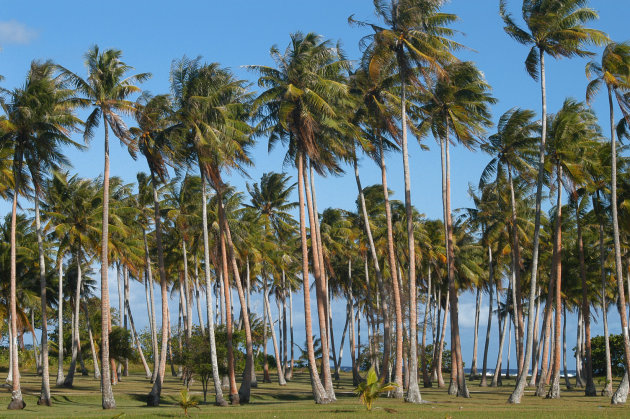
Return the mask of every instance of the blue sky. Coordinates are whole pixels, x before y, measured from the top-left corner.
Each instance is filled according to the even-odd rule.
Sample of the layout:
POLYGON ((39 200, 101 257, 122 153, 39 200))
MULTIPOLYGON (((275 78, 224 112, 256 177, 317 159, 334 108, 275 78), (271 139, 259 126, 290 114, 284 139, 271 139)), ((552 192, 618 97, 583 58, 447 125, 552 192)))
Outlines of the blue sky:
MULTIPOLYGON (((135 72, 151 72, 154 76, 141 86, 155 94, 169 92, 168 74, 171 61, 184 55, 191 57, 200 55, 208 62, 216 61, 232 69, 237 75, 254 83, 256 77, 241 66, 252 64, 272 64, 268 52, 272 45, 286 47, 291 31, 316 32, 331 40, 340 40, 349 58, 357 60, 360 56, 358 42, 367 30, 347 25, 348 15, 355 14, 357 19, 374 20, 372 2, 364 0, 323 0, 310 2, 281 0, 253 1, 126 1, 114 0, 104 3, 72 0, 60 2, 39 1, 3 2, 0 20, 0 72, 5 78, 2 87, 11 88, 21 84, 32 59, 51 59, 84 76, 83 55, 92 44, 121 49, 126 63, 135 67, 135 72)), ((498 11, 498 0, 451 0, 443 10, 457 14, 461 19, 453 26, 460 32, 455 39, 470 48, 457 54, 462 59, 475 61, 491 85, 498 102, 493 108, 493 120, 513 106, 540 111, 540 86, 526 74, 523 62, 529 49, 517 44, 504 33, 498 11)), ((441 217, 440 172, 439 154, 431 137, 422 140, 430 151, 421 151, 412 138, 410 145, 410 154, 413 204, 431 218, 441 217)), ((584 72, 585 59, 559 60, 547 59, 548 110, 555 112, 567 96, 583 100, 587 81, 584 72)), ((452 207, 456 208, 471 205, 467 195, 468 185, 477 183, 489 156, 459 148, 452 151, 452 207)), ((627 0, 593 0, 590 5, 598 10, 601 18, 591 26, 604 30, 615 40, 626 40, 630 11, 627 0)), ((353 209, 356 196, 356 187, 352 176, 316 179, 319 210, 330 206, 353 209)), ((255 165, 249 172, 251 179, 235 177, 230 180, 244 191, 245 181, 254 182, 265 172, 282 170, 283 150, 279 148, 268 154, 266 139, 261 138, 252 154, 255 165)), ((95 177, 102 173, 102 131, 98 131, 86 152, 68 151, 74 170, 84 177, 95 177)), ((111 173, 133 182, 136 172, 148 170, 142 161, 134 162, 115 139, 111 147, 111 173)), ((475 304, 471 296, 463 295, 461 303, 463 345, 468 348, 472 343, 471 312, 475 304)), ((388 162, 390 188, 397 192, 402 191, 402 167, 400 155, 390 155, 388 162)), ((380 182, 380 172, 372 162, 362 160, 361 175, 364 186, 380 182)), ((598 115, 605 121, 607 105, 602 95, 593 105, 598 115)), ((144 310, 143 292, 132 293, 134 310, 144 310)), ((339 304, 336 326, 341 330, 345 304, 339 304)), ((509 7, 518 18, 521 5, 517 0, 510 0, 509 7)), ((301 318, 301 295, 294 303, 296 321, 301 318)), ((617 315, 611 312, 611 330, 618 332, 617 315)), ((0 202, 0 215, 10 210, 7 202, 0 202)), ((303 342, 299 320, 296 324, 298 344, 303 342)), ((113 306, 117 303, 116 286, 111 284, 113 306)), ((145 325, 145 316, 136 316, 140 328, 145 325)), ((594 326, 594 334, 601 333, 599 323, 594 326)), ((569 332, 569 342, 575 342, 574 333, 569 332)), ((401 193, 396 193, 393 198, 402 199, 401 193)), ((176 300, 170 304, 176 311, 176 300)), ((285 168, 292 175, 292 168, 285 168)))

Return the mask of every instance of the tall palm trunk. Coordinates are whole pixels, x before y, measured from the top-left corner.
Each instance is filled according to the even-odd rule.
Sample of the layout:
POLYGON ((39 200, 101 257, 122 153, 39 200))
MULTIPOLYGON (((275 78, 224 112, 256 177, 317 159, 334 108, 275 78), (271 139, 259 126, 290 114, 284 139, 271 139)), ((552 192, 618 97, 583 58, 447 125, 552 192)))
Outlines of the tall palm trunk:
POLYGON ((182 244, 184 267, 184 275, 183 290, 184 296, 183 300, 184 306, 183 308, 185 316, 185 326, 186 338, 190 339, 192 335, 192 307, 191 296, 189 288, 188 263, 186 240, 182 239, 182 244))
MULTIPOLYGON (((503 355, 503 351, 505 339, 507 334, 506 331, 506 327, 509 320, 506 315, 501 321, 501 316, 502 315, 498 314, 499 330, 500 335, 499 344, 499 350, 497 356, 497 360, 496 365, 491 384, 491 388, 500 385, 501 379, 501 367, 503 355)), ((500 298, 498 290, 497 291, 497 306, 499 309, 499 298, 500 298)))
POLYGON ((72 318, 72 356, 68 374, 64 382, 64 387, 72 388, 79 348, 79 319, 81 295, 82 272, 81 265, 81 247, 79 243, 76 256, 77 270, 77 280, 74 300, 74 304, 72 318))
POLYGON ((431 268, 430 263, 428 267, 427 284, 427 288, 425 305, 425 309, 422 334, 422 338, 421 353, 422 364, 423 384, 425 388, 431 387, 431 384, 428 371, 428 366, 426 360, 426 339, 428 319, 430 308, 432 291, 431 276, 431 268))
POLYGON ((206 177, 202 170, 201 174, 202 182, 202 220, 203 238, 204 260, 204 275, 206 287, 206 304, 208 327, 208 333, 210 345, 211 363, 213 384, 215 389, 215 404, 218 406, 227 406, 227 402, 224 400, 218 368, 215 337, 214 317, 212 299, 210 269, 210 249, 207 216, 207 200, 206 177))
POLYGON ((461 348, 458 311, 458 294, 455 285, 455 278, 453 230, 451 208, 450 165, 449 142, 447 125, 446 135, 444 142, 446 165, 446 195, 445 206, 446 216, 447 238, 448 243, 447 250, 449 256, 447 260, 448 266, 449 284, 451 312, 451 343, 452 351, 456 356, 457 364, 454 363, 452 368, 457 370, 457 395, 466 398, 470 397, 466 384, 461 348))
POLYGON ((304 182, 311 237, 316 294, 316 299, 318 315, 322 356, 322 383, 326 392, 328 399, 332 402, 336 400, 332 383, 332 378, 330 366, 330 361, 328 333, 328 319, 326 305, 326 288, 323 261, 321 254, 322 249, 319 246, 319 242, 317 224, 318 214, 315 213, 313 199, 308 179, 308 175, 305 169, 305 178, 304 182))
POLYGON ((94 343, 92 329, 90 321, 88 308, 87 304, 84 299, 82 303, 84 314, 85 312, 87 326, 88 330, 90 347, 91 351, 93 364, 94 368, 94 379, 100 380, 101 375, 98 361, 98 357, 96 351, 94 343))
MULTIPOLYGON (((275 328, 272 326, 270 329, 271 331, 273 347, 274 347, 274 355, 278 361, 277 363, 278 385, 285 386, 286 382, 281 364, 280 359, 278 344, 276 339, 275 328)), ((269 319, 270 324, 273 325, 273 321, 269 301, 269 293, 264 294, 264 301, 265 311, 269 319)))
POLYGON ((302 152, 297 156, 299 206, 301 246, 302 254, 302 273, 304 304, 305 328, 307 352, 311 383, 314 399, 317 404, 324 404, 331 402, 319 378, 314 352, 310 303, 310 295, 307 236, 306 231, 306 220, 304 196, 305 181, 304 156, 302 152))
MULTIPOLYGON (((50 384, 48 340, 47 305, 46 271, 43 244, 43 234, 41 224, 39 206, 39 185, 35 183, 35 192, 34 196, 35 204, 35 217, 38 248, 38 252, 40 276, 40 290, 42 326, 41 331, 41 354, 42 376, 42 384, 40 396, 37 403, 41 405, 51 406, 50 393, 50 384)), ((64 341, 60 338, 60 342, 64 341)))
POLYGON ((293 375, 294 361, 294 342, 293 337, 294 339, 293 330, 293 311, 292 296, 292 292, 289 287, 289 313, 290 347, 290 352, 291 356, 289 372, 285 378, 290 381, 293 375))
POLYGON ((541 351, 541 347, 542 335, 540 340, 538 339, 539 329, 539 316, 541 301, 540 297, 541 291, 539 286, 537 293, 536 302, 535 316, 534 335, 534 342, 531 362, 532 368, 532 372, 528 386, 532 387, 536 385, 536 381, 538 373, 538 365, 541 351))
POLYGON ((494 276, 494 269, 492 249, 490 245, 488 247, 488 256, 489 278, 489 302, 488 315, 486 335, 484 350, 482 369, 482 374, 480 382, 480 386, 483 387, 487 386, 487 369, 488 349, 489 345, 491 328, 492 320, 493 292, 494 276))
MULTIPOLYGON (((555 283, 555 271, 553 271, 548 285, 547 296, 545 304, 545 316, 543 321, 544 343, 543 341, 542 353, 540 377, 538 383, 536 393, 537 396, 543 396, 547 382, 546 376, 549 368, 548 365, 548 354, 551 343, 550 338, 552 315, 553 311, 552 306, 552 300, 554 295, 555 283)), ((552 257, 552 266, 555 262, 556 254, 555 246, 552 257)))
MULTIPOLYGON (((123 301, 124 321, 123 327, 128 331, 128 312, 126 308, 129 298, 129 272, 127 267, 125 265, 124 272, 124 297, 123 301)), ((129 359, 125 358, 123 372, 123 376, 127 377, 129 373, 128 364, 128 360, 129 359)), ((132 343, 133 341, 133 334, 132 336, 132 343)))
POLYGON ((136 347, 145 371, 146 378, 149 379, 151 378, 151 371, 146 361, 141 344, 139 338, 138 334, 137 334, 128 298, 125 303, 131 329, 132 334, 135 339, 132 338, 136 345, 136 347))
POLYGON ((195 296, 195 300, 200 329, 203 337, 205 335, 205 328, 200 301, 200 295, 199 272, 199 263, 197 254, 195 254, 195 274, 193 286, 193 291, 195 296))
POLYGON ((555 237, 554 244, 556 256, 554 265, 555 271, 555 315, 554 338, 555 343, 553 364, 552 381, 551 386, 546 398, 560 398, 560 370, 562 353, 561 350, 561 341, 562 295, 561 289, 562 275, 562 204, 561 200, 562 194, 562 167, 557 164, 556 172, 558 180, 557 185, 556 219, 555 224, 555 237))
POLYGON ((582 289, 582 304, 581 309, 584 325, 584 342, 585 362, 584 375, 583 379, 586 381, 585 392, 585 396, 596 396, 596 390, 593 380, 592 367, 591 344, 590 321, 590 305, 588 295, 585 260, 584 249, 581 224, 580 220, 579 203, 576 201, 576 215, 578 251, 579 258, 580 274, 582 289))
MULTIPOLYGON (((20 185, 19 181, 22 164, 21 165, 22 156, 18 153, 14 161, 18 163, 14 164, 15 186, 12 204, 10 240, 10 299, 9 306, 10 326, 12 339, 16 339, 17 333, 16 284, 17 277, 16 258, 16 245, 17 203, 20 185)), ((18 410, 23 409, 26 405, 22 397, 18 358, 18 351, 14 349, 11 353, 10 361, 11 365, 11 389, 12 391, 11 400, 8 406, 8 410, 18 410)))
MULTIPOLYGON (((612 89, 608 85, 608 92, 610 119, 611 139, 611 206, 613 230, 613 234, 615 265, 615 272, 619 302, 619 309, 622 333, 624 344, 624 357, 626 373, 630 370, 630 338, 628 330, 628 323, 626 311, 626 303, 623 280, 620 239, 617 202, 617 165, 616 136, 614 116, 614 111, 612 95, 612 89)), ((613 398, 612 403, 617 405, 618 398, 613 398)), ((627 396, 628 390, 626 385, 624 400, 627 396)))
POLYGON ((562 348, 563 366, 563 371, 565 380, 565 384, 568 390, 572 389, 572 387, 569 380, 567 367, 566 344, 566 302, 563 306, 563 323, 562 336, 563 344, 562 348))
MULTIPOLYGON (((167 279, 164 257, 162 238, 161 221, 160 208, 155 174, 151 170, 151 176, 153 191, 154 217, 156 238, 156 244, 158 256, 158 267, 160 279, 161 302, 162 318, 162 334, 159 361, 157 371, 157 375, 151 391, 148 396, 147 406, 159 406, 163 380, 165 371, 166 363, 169 332, 168 294, 167 279)), ((105 365, 103 362, 103 371, 105 371, 105 365)))
MULTIPOLYGON (((263 343, 262 341, 263 349, 263 383, 271 383, 271 379, 269 375, 269 365, 267 353, 268 333, 267 335, 268 328, 267 324, 271 324, 271 328, 273 328, 273 324, 268 317, 266 309, 263 312, 263 343)), ((263 295, 267 295, 267 277, 263 267, 263 295)))
POLYGON ((155 311, 154 288, 152 272, 150 256, 147 241, 146 232, 143 227, 143 237, 146 269, 145 284, 146 292, 149 292, 147 302, 150 319, 151 337, 152 343, 153 361, 154 365, 151 380, 152 384, 156 381, 158 374, 160 363, 160 358, 158 354, 157 326, 156 321, 155 311))
MULTIPOLYGON (((387 178, 387 172, 382 139, 379 133, 379 145, 380 163, 386 221, 387 233, 387 242, 388 262, 390 266, 392 281, 392 291, 394 302, 395 317, 397 325, 402 325, 402 312, 401 291, 398 286, 396 263, 396 256, 394 246, 392 217, 387 178)), ((389 325, 390 321, 389 316, 389 310, 383 285, 379 285, 381 295, 383 296, 383 311, 384 331, 383 335, 384 341, 384 353, 387 346, 387 355, 383 354, 383 364, 381 375, 386 371, 389 363, 389 346, 390 336, 389 325)), ((396 327, 396 366, 400 364, 402 369, 402 327, 396 327)), ((394 381, 398 386, 394 392, 394 397, 402 397, 402 371, 397 368, 394 381)))
POLYGON ((226 308, 226 318, 225 316, 227 357, 229 388, 229 399, 231 404, 238 405, 240 400, 237 388, 235 373, 235 367, 233 341, 233 320, 231 306, 231 298, 228 267, 226 246, 225 245, 225 237, 223 233, 223 225, 220 221, 219 226, 219 237, 220 245, 222 270, 223 288, 223 296, 226 308))
POLYGON ((59 249, 57 258, 58 262, 58 297, 57 301, 58 307, 58 340, 58 365, 56 383, 58 387, 62 386, 65 380, 63 369, 64 352, 63 343, 64 339, 63 338, 63 254, 59 249))
MULTIPOLYGON (((417 318, 416 285, 415 246, 410 185, 410 175, 407 138, 406 94, 404 77, 401 77, 401 109, 402 131, 402 149, 405 192, 405 205, 407 221, 407 238, 409 262, 408 278, 409 282, 409 332, 410 336, 409 343, 409 355, 410 359, 409 366, 410 380, 406 400, 412 403, 419 403, 422 401, 418 385, 417 348, 417 318)), ((402 364, 397 362, 397 368, 402 364)), ((400 323, 396 327, 403 327, 400 323)), ((391 270, 396 270, 392 265, 391 270)))
MULTIPOLYGON (((545 72, 544 49, 539 50, 541 93, 542 110, 541 121, 542 128, 539 149, 539 157, 536 189, 535 210, 535 215, 531 271, 529 298, 530 303, 534 301, 536 294, 539 256, 542 192, 544 177, 545 147, 547 131, 546 77, 545 79, 545 72)), ((533 342, 534 310, 529 310, 528 316, 526 345, 523 364, 514 389, 508 400, 509 403, 520 403, 524 392, 527 380, 527 374, 533 347, 533 342)))
POLYGON ((522 367, 524 358, 523 345, 524 332, 523 313, 521 283, 521 262, 518 231, 516 203, 512 173, 512 168, 509 163, 507 166, 510 191, 511 209, 512 237, 512 267, 514 274, 514 283, 513 287, 515 316, 515 329, 517 357, 517 361, 519 375, 522 367))
POLYGON ((477 365, 478 343, 478 338, 480 315, 480 309, 482 302, 482 297, 481 288, 477 286, 477 292, 475 308, 474 334, 473 337, 473 356, 471 364, 470 379, 472 380, 477 378, 477 365))
POLYGON ((218 191, 219 214, 224 228, 223 233, 227 240, 227 248, 231 262, 234 277, 237 289, 245 333, 246 343, 246 361, 244 374, 239 391, 239 403, 249 403, 250 397, 253 370, 254 364, 253 343, 249 317, 247 311, 247 305, 236 258, 236 251, 232 240, 230 228, 226 216, 222 196, 218 191))
POLYGON ((450 304, 450 293, 451 292, 447 291, 446 298, 446 305, 443 311, 443 315, 440 340, 438 349, 437 350, 437 355, 434 359, 434 363, 436 364, 436 371, 438 383, 438 388, 443 388, 445 385, 443 376, 442 371, 442 363, 445 338, 446 328, 450 304))
POLYGON ((108 255, 109 248, 108 244, 109 210, 109 186, 110 181, 109 177, 110 173, 109 160, 109 145, 108 122, 103 114, 103 120, 105 133, 104 140, 104 161, 102 215, 101 268, 101 311, 102 315, 101 328, 101 358, 102 372, 101 377, 102 409, 114 409, 116 406, 111 381, 109 349, 110 313, 110 307, 108 281, 108 270, 109 266, 108 255))

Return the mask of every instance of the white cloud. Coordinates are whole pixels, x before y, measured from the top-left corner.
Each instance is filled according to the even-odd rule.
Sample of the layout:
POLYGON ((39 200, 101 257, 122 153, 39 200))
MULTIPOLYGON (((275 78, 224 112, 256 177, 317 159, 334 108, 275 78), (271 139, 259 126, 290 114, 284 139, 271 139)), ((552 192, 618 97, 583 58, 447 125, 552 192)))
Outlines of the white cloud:
POLYGON ((0 45, 9 44, 27 44, 37 37, 37 32, 20 22, 13 20, 8 21, 0 21, 0 45))

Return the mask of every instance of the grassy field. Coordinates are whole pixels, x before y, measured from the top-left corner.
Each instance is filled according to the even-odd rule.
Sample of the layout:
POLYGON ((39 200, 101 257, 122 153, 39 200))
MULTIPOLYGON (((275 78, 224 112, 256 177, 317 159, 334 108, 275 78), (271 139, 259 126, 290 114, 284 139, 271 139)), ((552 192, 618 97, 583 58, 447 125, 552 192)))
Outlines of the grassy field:
MULTIPOLYGON (((556 417, 560 418, 603 417, 630 417, 630 406, 611 406, 608 398, 600 397, 584 398, 583 391, 562 389, 562 398, 558 400, 546 400, 535 397, 530 389, 520 405, 515 406, 505 403, 515 381, 504 379, 504 386, 499 388, 480 388, 477 381, 469 382, 472 398, 464 399, 448 396, 445 389, 421 389, 425 404, 413 405, 395 400, 383 398, 376 401, 373 411, 368 414, 352 391, 350 374, 343 374, 337 389, 337 402, 329 405, 317 405, 313 403, 307 373, 298 373, 286 387, 279 387, 276 383, 262 384, 252 390, 251 404, 222 408, 216 407, 211 404, 200 404, 198 409, 192 409, 189 413, 191 417, 221 417, 234 418, 246 416, 253 418, 311 418, 334 417, 339 418, 368 416, 373 417, 455 418, 519 417, 526 418, 556 417)), ((99 382, 90 377, 77 376, 74 389, 55 388, 53 375, 53 407, 43 407, 36 404, 40 386, 40 377, 27 370, 22 376, 23 393, 27 407, 22 411, 4 411, 10 399, 9 388, 0 393, 0 417, 58 418, 81 417, 142 417, 146 418, 165 417, 183 417, 183 411, 178 405, 181 382, 168 373, 162 395, 162 405, 157 408, 146 408, 145 395, 150 391, 150 384, 139 371, 134 371, 114 388, 117 410, 103 411, 100 406, 99 382)), ((190 392, 200 400, 202 396, 200 383, 194 382, 190 392)), ((209 395, 209 402, 213 402, 214 397, 209 395)))

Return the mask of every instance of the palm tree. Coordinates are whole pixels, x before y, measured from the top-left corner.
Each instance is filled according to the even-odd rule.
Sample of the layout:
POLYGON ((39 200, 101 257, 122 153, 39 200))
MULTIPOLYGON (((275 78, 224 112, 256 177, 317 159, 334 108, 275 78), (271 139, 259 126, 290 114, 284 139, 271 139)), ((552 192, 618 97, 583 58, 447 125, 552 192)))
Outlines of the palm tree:
MULTIPOLYGON (((584 48, 586 44, 601 45, 608 37, 601 31, 585 27, 585 24, 598 18, 597 12, 587 7, 588 0, 559 0, 553 1, 523 0, 522 15, 526 25, 526 29, 519 27, 507 11, 506 0, 500 0, 500 14, 505 24, 504 28, 508 35, 520 43, 531 47, 525 63, 529 75, 536 81, 540 76, 542 109, 541 119, 542 123, 537 172, 535 224, 534 228, 529 301, 534 301, 537 285, 540 234, 542 190, 544 174, 545 147, 547 132, 546 87, 545 80, 545 53, 554 58, 579 56, 584 57, 592 54, 584 48)), ((528 329, 523 367, 517 381, 515 389, 509 398, 509 403, 520 403, 525 387, 533 343, 534 310, 530 310, 528 316, 528 329)))
POLYGON ((135 106, 135 117, 138 127, 130 128, 130 133, 133 137, 137 147, 144 156, 149 167, 151 184, 153 191, 154 218, 159 271, 162 306, 162 336, 161 349, 156 367, 156 376, 147 403, 151 406, 158 406, 160 399, 166 361, 168 337, 168 330, 164 326, 168 317, 167 276, 165 267, 161 220, 160 204, 158 196, 158 185, 165 182, 168 176, 166 162, 173 157, 172 146, 169 142, 169 137, 164 132, 169 128, 169 118, 171 111, 171 104, 168 95, 160 95, 152 97, 145 93, 138 100, 135 106))
POLYGON ((533 176, 534 171, 532 164, 535 153, 535 143, 540 123, 533 121, 535 113, 531 111, 512 108, 501 116, 497 125, 497 133, 490 136, 487 142, 480 147, 493 157, 482 173, 480 188, 484 188, 490 180, 492 174, 496 174, 497 179, 507 171, 508 180, 510 191, 512 235, 512 285, 516 299, 514 318, 518 320, 517 327, 518 343, 517 348, 519 369, 521 368, 523 359, 523 313, 521 289, 521 271, 522 263, 520 254, 516 204, 513 177, 517 176, 522 178, 529 179, 533 176))
POLYGON ((443 73, 442 63, 452 59, 450 51, 459 45, 446 38, 453 34, 453 30, 445 26, 455 21, 457 16, 440 12, 443 0, 391 0, 389 5, 383 0, 374 0, 375 12, 384 22, 386 26, 357 21, 350 15, 349 22, 364 26, 370 26, 375 33, 366 37, 361 42, 368 45, 365 55, 369 63, 370 72, 378 73, 391 66, 392 61, 396 63, 400 83, 402 152, 405 187, 405 203, 407 215, 407 237, 409 257, 409 280, 410 334, 413 338, 410 347, 411 372, 407 401, 419 404, 421 398, 417 382, 417 365, 416 298, 415 249, 413 237, 413 231, 407 137, 407 86, 417 81, 416 70, 425 75, 435 72, 443 73))
POLYGON ((259 66, 249 66, 261 75, 258 81, 260 87, 266 88, 255 101, 260 110, 260 130, 270 133, 270 147, 281 141, 288 144, 288 151, 285 160, 295 165, 298 171, 298 187, 302 257, 302 273, 307 354, 313 394, 316 403, 328 403, 335 400, 328 355, 327 317, 324 300, 327 294, 320 267, 320 255, 318 251, 317 228, 306 168, 310 162, 320 173, 324 170, 339 171, 334 157, 340 155, 344 149, 333 142, 334 136, 329 134, 336 129, 341 116, 336 106, 346 98, 347 86, 341 82, 340 72, 348 66, 339 48, 331 47, 329 42, 314 33, 305 34, 299 33, 291 34, 291 42, 283 54, 275 46, 269 51, 277 67, 259 66), (323 359, 322 367, 324 381, 323 386, 317 371, 313 341, 311 318, 307 235, 306 230, 305 189, 308 205, 312 240, 313 262, 323 359))
POLYGON ((447 273, 450 294, 451 320, 451 339, 453 362, 453 375, 457 374, 458 395, 469 397, 465 382, 459 334, 458 311, 458 296, 455 287, 455 255, 453 237, 453 227, 450 202, 450 161, 449 154, 450 134, 454 135, 456 140, 471 150, 484 134, 484 128, 490 125, 488 105, 496 101, 489 93, 490 86, 486 83, 481 73, 472 63, 464 62, 445 66, 446 76, 442 77, 438 76, 433 84, 429 86, 426 99, 419 109, 420 129, 424 126, 431 129, 433 135, 440 143, 440 147, 443 152, 443 199, 446 231, 447 273))
POLYGON ((122 54, 121 50, 109 49, 101 51, 96 44, 85 55, 85 63, 88 76, 84 79, 64 67, 60 67, 61 73, 76 89, 82 106, 94 108, 85 121, 84 140, 91 139, 102 118, 104 126, 104 162, 103 185, 101 258, 101 302, 102 322, 101 326, 102 402, 103 409, 114 409, 115 403, 111 383, 109 348, 109 326, 110 318, 108 278, 109 202, 110 177, 109 168, 109 129, 133 152, 133 144, 128 130, 120 114, 132 114, 136 105, 127 98, 141 90, 134 84, 142 82, 150 77, 150 73, 142 73, 126 77, 127 72, 134 69, 121 61, 122 54))
MULTIPOLYGON (((587 86, 586 98, 589 103, 602 85, 606 85, 608 95, 609 113, 609 119, 611 134, 610 146, 611 150, 611 206, 615 263, 615 276, 617 281, 620 313, 624 346, 626 371, 630 371, 630 338, 626 314, 625 299, 622 269, 620 238, 618 214, 617 179, 617 165, 616 136, 613 100, 613 93, 624 117, 622 124, 630 125, 630 103, 628 96, 624 94, 630 90, 630 42, 619 43, 611 42, 606 47, 602 55, 601 63, 595 62, 588 63, 586 68, 587 76, 594 79, 587 86)), ((616 404, 618 399, 613 395, 612 403, 616 404)))
MULTIPOLYGON (((66 161, 58 148, 65 144, 75 144, 68 136, 78 121, 72 114, 72 107, 65 102, 68 97, 68 91, 64 89, 58 80, 52 78, 54 66, 49 62, 43 63, 33 62, 23 87, 8 91, 3 91, 4 95, 0 103, 7 117, 0 121, 0 148, 12 151, 13 188, 11 234, 10 315, 12 336, 17 336, 16 297, 16 224, 18 197, 28 191, 29 178, 25 171, 25 164, 29 169, 35 183, 36 205, 38 214, 38 199, 41 194, 42 172, 66 161)), ((12 352, 11 362, 12 370, 12 397, 8 409, 21 409, 25 406, 21 393, 17 350, 12 352)), ((45 275, 43 257, 43 247, 41 226, 37 215, 37 227, 40 274, 40 291, 43 287, 45 305, 45 275)), ((41 403, 49 405, 50 401, 48 377, 43 377, 41 403)), ((47 339, 43 337, 43 343, 47 344, 47 339)))
POLYGON ((549 398, 556 398, 560 397, 559 383, 560 379, 561 347, 559 343, 561 339, 562 291, 561 285, 562 275, 562 192, 563 187, 571 194, 576 190, 576 186, 583 182, 585 175, 583 167, 588 166, 587 162, 589 157, 587 151, 592 148, 599 135, 599 129, 593 111, 586 108, 583 104, 567 98, 558 113, 548 121, 549 129, 549 141, 547 145, 547 151, 549 171, 553 173, 556 181, 555 187, 557 196, 556 203, 554 249, 556 256, 553 269, 555 270, 555 324, 554 328, 555 338, 555 351, 553 365, 552 385, 547 396, 549 398))

